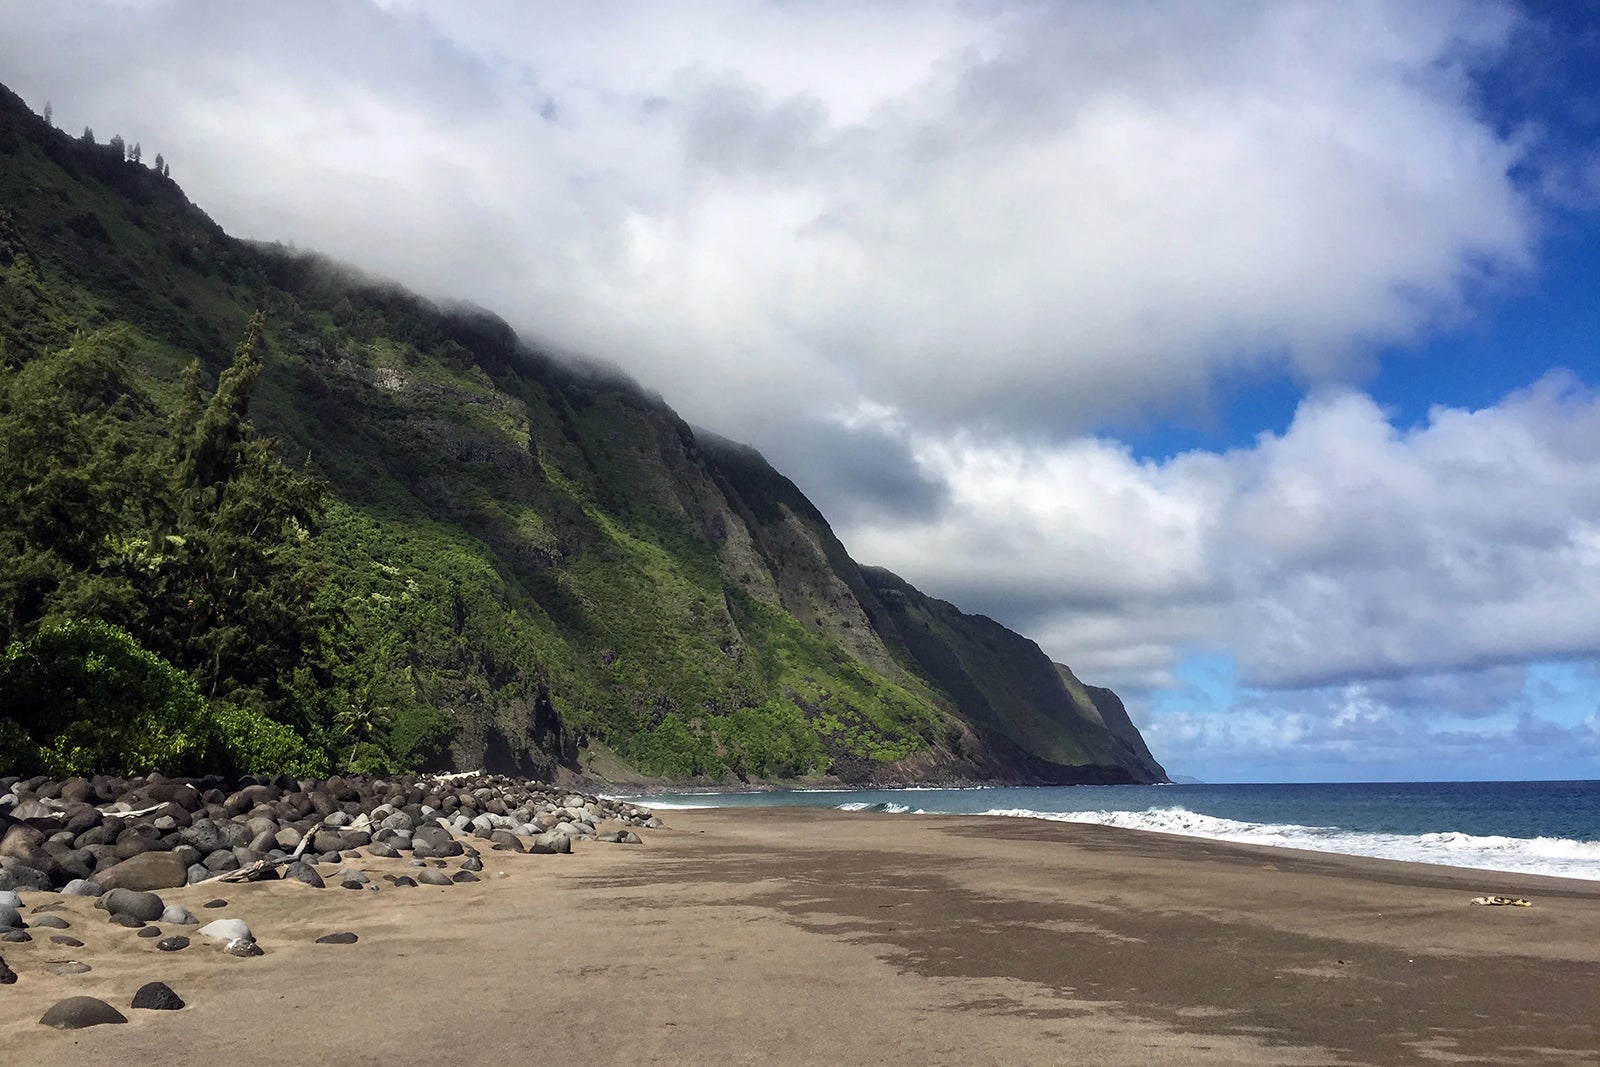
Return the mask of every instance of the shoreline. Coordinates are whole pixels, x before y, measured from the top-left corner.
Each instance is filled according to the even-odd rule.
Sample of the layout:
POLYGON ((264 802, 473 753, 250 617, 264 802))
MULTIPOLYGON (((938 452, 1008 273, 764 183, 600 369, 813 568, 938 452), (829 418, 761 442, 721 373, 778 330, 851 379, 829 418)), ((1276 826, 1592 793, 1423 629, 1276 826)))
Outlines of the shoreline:
MULTIPOLYGON (((1052 805, 1064 803, 1058 793, 1035 809, 1025 798, 989 807, 944 797, 929 802, 916 800, 916 793, 965 794, 986 788, 819 789, 790 787, 783 790, 729 790, 638 792, 601 792, 602 796, 663 811, 752 810, 766 807, 846 811, 879 811, 894 815, 989 816, 1114 827, 1137 832, 1329 855, 1359 857, 1501 874, 1563 878, 1600 883, 1600 842, 1549 831, 1522 832, 1500 827, 1462 829, 1458 822, 1411 830, 1359 828, 1311 818, 1277 820, 1254 813, 1219 812, 1206 800, 1188 801, 1181 795, 1149 800, 1145 807, 1125 807, 1103 797, 1075 810, 1052 805), (839 803, 839 794, 886 794, 884 798, 839 803), (776 792, 789 794, 775 803, 759 799, 776 792), (722 802, 697 802, 702 798, 728 798, 722 802)), ((1528 783, 1471 783, 1488 787, 1528 783)), ((1550 783, 1590 786, 1592 781, 1550 783)), ((1403 783, 1427 787, 1437 783, 1403 783)))
MULTIPOLYGON (((1592 1058, 1600 1040, 1600 885, 1002 816, 939 817, 808 808, 669 809, 665 828, 646 833, 643 847, 585 843, 570 856, 483 852, 482 882, 392 889, 381 877, 407 870, 406 860, 369 857, 345 861, 371 874, 379 893, 314 890, 297 882, 188 887, 162 893, 199 914, 237 916, 249 921, 267 955, 233 959, 198 943, 173 956, 108 923, 90 900, 60 897, 90 974, 53 976, 39 967, 49 945, 0 945, 21 979, 0 989, 0 1043, 26 1061, 46 1064, 110 1054, 141 1063, 184 1063, 209 1054, 249 1064, 297 1058, 457 1057, 464 1047, 482 1063, 535 1055, 565 1063, 1432 1063, 1447 1055, 1494 1062, 1568 1063, 1592 1058), (55 999, 81 992, 116 1005, 130 1024, 59 1032, 36 1024, 55 999), (179 1012, 129 1011, 128 999, 147 980, 167 981, 191 1006, 179 1012), (1481 894, 1525 896, 1533 908, 1484 908, 1467 904, 1481 894), (314 944, 315 936, 350 929, 361 941, 346 947, 314 944), (227 896, 231 908, 205 913, 199 897, 227 896)), ((25 916, 51 897, 27 893, 25 916)))

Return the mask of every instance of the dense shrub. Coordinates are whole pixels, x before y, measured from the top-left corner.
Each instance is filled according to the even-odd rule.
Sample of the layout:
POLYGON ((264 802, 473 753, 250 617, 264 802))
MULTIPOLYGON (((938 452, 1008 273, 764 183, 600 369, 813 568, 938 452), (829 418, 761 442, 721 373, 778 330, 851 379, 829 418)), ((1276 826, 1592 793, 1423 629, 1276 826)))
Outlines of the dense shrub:
POLYGON ((207 755, 210 768, 230 775, 249 774, 283 774, 297 778, 318 778, 328 774, 329 762, 325 753, 309 744, 290 727, 274 721, 252 708, 226 704, 218 707, 212 717, 213 746, 207 755))
POLYGON ((126 630, 100 621, 75 621, 42 629, 27 640, 12 642, 0 664, 0 761, 50 773, 83 772, 130 774, 153 772, 173 774, 192 769, 204 759, 212 731, 204 700, 190 677, 137 642, 126 630))

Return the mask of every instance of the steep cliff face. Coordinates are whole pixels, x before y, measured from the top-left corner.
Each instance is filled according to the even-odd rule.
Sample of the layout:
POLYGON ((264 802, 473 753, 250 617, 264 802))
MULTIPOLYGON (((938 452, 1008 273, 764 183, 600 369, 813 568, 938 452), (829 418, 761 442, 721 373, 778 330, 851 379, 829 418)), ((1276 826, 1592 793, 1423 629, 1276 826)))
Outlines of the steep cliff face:
POLYGON ((721 780, 834 777, 844 781, 1163 781, 1164 776, 1113 693, 1084 686, 1022 636, 924 595, 889 573, 857 566, 805 495, 752 450, 691 429, 661 401, 620 376, 546 357, 487 312, 439 306, 314 257, 232 240, 187 201, 173 181, 52 129, 0 89, 0 359, 15 367, 115 327, 153 403, 171 407, 183 364, 198 358, 208 378, 218 373, 250 312, 264 310, 263 369, 250 410, 288 458, 307 463, 329 486, 325 521, 302 548, 327 577, 323 595, 337 624, 321 660, 304 665, 331 709, 360 702, 371 711, 373 757, 544 774, 588 771, 721 780))

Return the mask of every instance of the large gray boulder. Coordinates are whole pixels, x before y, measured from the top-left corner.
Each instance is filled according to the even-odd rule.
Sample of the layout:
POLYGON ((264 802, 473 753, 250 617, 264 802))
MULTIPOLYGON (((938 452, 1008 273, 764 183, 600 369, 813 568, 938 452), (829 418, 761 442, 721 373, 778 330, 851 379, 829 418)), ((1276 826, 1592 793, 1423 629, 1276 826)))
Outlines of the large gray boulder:
POLYGON ((104 890, 123 889, 147 891, 182 887, 187 882, 187 868, 182 859, 171 852, 148 851, 130 858, 109 868, 95 872, 95 880, 104 890))
POLYGON ((60 1029, 78 1029, 103 1024, 118 1024, 128 1022, 124 1015, 105 1001, 85 996, 69 997, 58 1002, 45 1012, 38 1022, 43 1025, 60 1029))
POLYGON ((113 916, 124 916, 144 922, 153 922, 159 920, 165 909, 165 904, 157 894, 124 888, 118 888, 107 892, 97 900, 96 907, 107 911, 113 916))

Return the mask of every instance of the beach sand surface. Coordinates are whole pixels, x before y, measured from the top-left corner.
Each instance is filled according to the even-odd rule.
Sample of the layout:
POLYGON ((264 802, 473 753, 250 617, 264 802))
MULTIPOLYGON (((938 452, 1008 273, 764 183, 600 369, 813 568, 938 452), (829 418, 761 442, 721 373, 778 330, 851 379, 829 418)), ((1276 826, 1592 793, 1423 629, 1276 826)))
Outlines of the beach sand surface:
MULTIPOLYGON (((1093 826, 974 816, 920 816, 791 809, 672 811, 641 847, 588 843, 570 857, 485 852, 480 883, 396 889, 380 877, 410 871, 405 860, 356 859, 380 891, 317 890, 292 882, 196 886, 162 893, 202 918, 244 918, 267 955, 230 958, 196 935, 188 951, 163 953, 80 898, 58 898, 82 949, 52 945, 45 929, 29 944, 0 944, 20 981, 0 988, 0 1047, 8 1064, 263 1064, 343 1062, 518 1064, 1379 1064, 1600 1062, 1600 885, 1228 844, 1093 826), (125 1012, 129 1024, 57 1032, 36 1022, 53 1002, 77 994, 101 997, 125 1012), (127 1005, 141 983, 165 981, 189 1003, 179 1012, 134 1011, 127 1005), (1529 897, 1532 908, 1471 906, 1485 893, 1529 897), (45 967, 72 958, 92 965, 89 973, 55 976, 45 967), (348 929, 361 938, 353 945, 316 945, 315 937, 348 929)), ((57 897, 27 893, 26 919, 57 897)))

